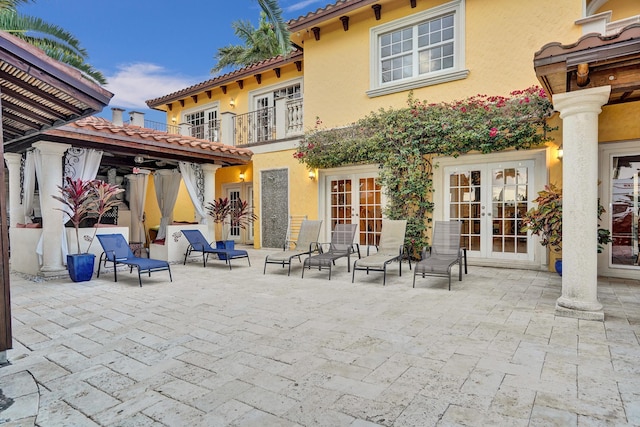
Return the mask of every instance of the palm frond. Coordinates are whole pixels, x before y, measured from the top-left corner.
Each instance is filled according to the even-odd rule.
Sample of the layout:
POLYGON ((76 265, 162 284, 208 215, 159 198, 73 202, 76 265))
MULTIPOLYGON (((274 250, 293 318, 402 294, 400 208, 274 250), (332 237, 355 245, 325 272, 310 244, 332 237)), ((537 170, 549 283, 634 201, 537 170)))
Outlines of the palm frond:
POLYGON ((286 24, 282 16, 282 10, 279 5, 277 0, 258 0, 259 5, 266 15, 269 21, 273 24, 274 28, 273 28, 280 47, 280 50, 284 56, 290 51, 290 34, 286 24))

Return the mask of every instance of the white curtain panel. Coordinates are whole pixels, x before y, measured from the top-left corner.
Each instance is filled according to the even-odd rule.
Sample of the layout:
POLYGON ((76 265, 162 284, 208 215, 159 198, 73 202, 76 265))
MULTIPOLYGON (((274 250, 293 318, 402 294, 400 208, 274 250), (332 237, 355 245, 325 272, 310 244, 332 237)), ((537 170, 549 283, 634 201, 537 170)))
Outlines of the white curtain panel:
POLYGON ((176 169, 169 170, 167 169, 161 169, 154 172, 154 180, 156 196, 161 215, 161 220, 156 239, 161 240, 166 238, 167 226, 171 223, 173 216, 173 210, 175 206, 182 177, 180 171, 176 169))
POLYGON ((199 223, 204 223, 207 215, 203 202, 198 191, 197 181, 197 177, 201 172, 201 165, 187 162, 179 162, 179 168, 187 190, 195 209, 199 223))
POLYGON ((148 174, 130 174, 126 176, 128 183, 128 188, 131 216, 132 223, 131 232, 131 238, 132 242, 146 242, 144 222, 144 204, 146 197, 148 178, 148 174))
POLYGON ((92 180, 96 178, 101 161, 103 151, 93 149, 73 148, 68 150, 67 151, 65 161, 65 182, 67 176, 75 180, 79 178, 85 181, 92 180))
POLYGON ((23 174, 23 196, 22 205, 24 218, 23 222, 28 223, 32 222, 31 218, 33 213, 34 205, 34 199, 36 176, 35 156, 34 149, 26 152, 23 174))

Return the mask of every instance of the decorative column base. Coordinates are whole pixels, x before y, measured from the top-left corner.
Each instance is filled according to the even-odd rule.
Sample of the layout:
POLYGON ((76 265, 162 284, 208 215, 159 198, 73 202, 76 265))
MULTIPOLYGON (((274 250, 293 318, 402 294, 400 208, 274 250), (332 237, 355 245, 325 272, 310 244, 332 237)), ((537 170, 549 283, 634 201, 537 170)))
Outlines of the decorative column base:
POLYGON ((604 313, 602 304, 598 303, 587 303, 566 298, 561 296, 556 302, 555 313, 556 316, 567 317, 585 320, 604 321, 604 313))

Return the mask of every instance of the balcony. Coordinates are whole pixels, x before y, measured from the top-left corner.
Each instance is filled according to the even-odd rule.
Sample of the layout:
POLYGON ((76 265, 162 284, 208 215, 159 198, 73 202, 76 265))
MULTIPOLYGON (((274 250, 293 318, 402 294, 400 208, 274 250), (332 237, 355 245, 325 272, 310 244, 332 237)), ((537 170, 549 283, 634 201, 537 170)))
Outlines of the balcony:
POLYGON ((291 99, 283 98, 276 100, 275 107, 266 108, 242 114, 237 114, 230 112, 223 112, 220 119, 209 121, 197 125, 182 124, 175 126, 156 123, 147 123, 151 128, 211 141, 239 147, 271 142, 303 135, 303 98, 297 98, 291 99))

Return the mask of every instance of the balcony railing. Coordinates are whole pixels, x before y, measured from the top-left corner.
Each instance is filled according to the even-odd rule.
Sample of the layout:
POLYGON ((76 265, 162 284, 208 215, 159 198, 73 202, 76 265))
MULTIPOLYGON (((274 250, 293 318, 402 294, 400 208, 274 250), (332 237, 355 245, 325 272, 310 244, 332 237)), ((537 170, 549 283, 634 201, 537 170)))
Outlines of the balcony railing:
POLYGON ((247 113, 234 116, 235 145, 239 146, 261 142, 264 142, 276 139, 275 107, 270 107, 247 113))
POLYGON ((291 135, 295 134, 302 133, 303 129, 303 101, 301 97, 297 99, 293 99, 287 100, 286 105, 286 129, 287 135, 291 135))
POLYGON ((212 120, 199 125, 192 125, 189 131, 191 136, 196 138, 203 139, 213 142, 220 142, 220 120, 212 120))
POLYGON ((158 131, 165 132, 172 134, 180 134, 179 126, 175 125, 169 125, 165 123, 157 122, 144 119, 144 127, 150 129, 158 131))
POLYGON ((303 133, 303 101, 301 97, 294 99, 282 99, 276 100, 276 106, 238 115, 228 112, 222 113, 222 118, 195 125, 184 124, 176 125, 169 125, 157 122, 145 121, 145 127, 166 132, 188 136, 215 142, 219 142, 230 145, 241 146, 274 141, 285 138, 294 137, 303 133))

